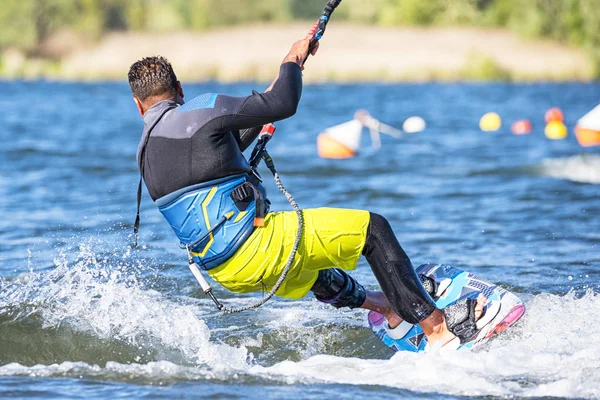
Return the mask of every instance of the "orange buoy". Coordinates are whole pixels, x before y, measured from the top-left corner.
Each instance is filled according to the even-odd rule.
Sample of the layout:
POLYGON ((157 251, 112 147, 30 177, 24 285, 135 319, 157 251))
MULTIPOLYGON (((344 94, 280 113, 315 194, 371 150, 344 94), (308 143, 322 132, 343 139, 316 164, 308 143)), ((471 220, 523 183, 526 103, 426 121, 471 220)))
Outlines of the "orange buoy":
POLYGON ((519 135, 527 134, 531 133, 532 129, 532 125, 530 121, 525 119, 521 120, 519 120, 513 123, 511 127, 512 134, 519 135))
POLYGON ((327 129, 317 137, 317 148, 319 156, 323 158, 328 158, 341 159, 354 157, 357 153, 360 143, 360 139, 363 127, 362 123, 357 120, 353 120, 334 126, 327 129))
POLYGON ((317 145, 318 155, 323 158, 328 158, 341 159, 354 157, 357 153, 360 145, 363 128, 368 128, 371 136, 372 146, 378 150, 381 146, 380 134, 385 134, 397 138, 402 137, 402 132, 395 128, 385 124, 372 117, 367 110, 358 110, 355 114, 353 120, 333 126, 328 128, 317 137, 317 145))
POLYGON ((564 123, 559 121, 552 121, 547 124, 545 130, 545 134, 548 139, 556 140, 560 140, 566 138, 568 134, 568 131, 564 123))
POLYGON ((593 109, 582 117, 577 123, 575 130, 577 140, 581 146, 587 147, 600 145, 600 105, 599 105, 593 109))
POLYGON ((326 133, 322 133, 317 136, 317 145, 318 155, 323 158, 342 159, 355 157, 357 151, 352 149, 340 142, 336 140, 326 133))
POLYGON ((587 129, 576 126, 575 131, 576 137, 579 144, 584 147, 596 146, 600 145, 600 130, 595 130, 587 129))
POLYGON ((561 109, 557 107, 553 107, 546 111, 544 119, 545 119, 545 123, 548 124, 555 121, 558 122, 564 122, 564 115, 561 109))

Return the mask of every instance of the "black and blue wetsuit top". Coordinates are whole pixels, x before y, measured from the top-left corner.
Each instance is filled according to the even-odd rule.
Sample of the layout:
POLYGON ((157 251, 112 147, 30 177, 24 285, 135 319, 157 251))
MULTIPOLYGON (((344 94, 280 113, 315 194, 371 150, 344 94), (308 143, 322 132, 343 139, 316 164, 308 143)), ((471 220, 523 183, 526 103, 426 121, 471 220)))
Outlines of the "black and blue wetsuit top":
POLYGON ((154 125, 145 149, 143 177, 150 195, 155 200, 181 189, 209 181, 241 173, 250 173, 250 167, 242 152, 254 141, 263 125, 290 117, 295 113, 302 93, 302 77, 300 68, 296 63, 288 62, 281 66, 278 79, 270 92, 260 93, 253 91, 252 95, 245 97, 235 97, 219 94, 204 94, 181 105, 171 100, 161 101, 151 107, 144 115, 144 130, 137 152, 138 166, 140 163, 141 151, 148 135, 148 130, 154 125))

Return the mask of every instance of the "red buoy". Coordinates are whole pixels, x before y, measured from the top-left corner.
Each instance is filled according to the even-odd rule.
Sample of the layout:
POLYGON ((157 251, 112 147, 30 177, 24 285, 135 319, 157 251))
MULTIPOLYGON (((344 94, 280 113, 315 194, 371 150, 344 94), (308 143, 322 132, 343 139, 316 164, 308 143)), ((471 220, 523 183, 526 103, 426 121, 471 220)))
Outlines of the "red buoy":
POLYGON ((511 130, 513 134, 518 135, 522 135, 531 133, 532 129, 532 125, 530 121, 525 119, 521 120, 519 120, 513 123, 511 127, 511 130))
POLYGON ((545 116, 545 123, 548 124, 551 122, 564 122, 564 115, 561 109, 557 107, 553 107, 546 111, 545 116))

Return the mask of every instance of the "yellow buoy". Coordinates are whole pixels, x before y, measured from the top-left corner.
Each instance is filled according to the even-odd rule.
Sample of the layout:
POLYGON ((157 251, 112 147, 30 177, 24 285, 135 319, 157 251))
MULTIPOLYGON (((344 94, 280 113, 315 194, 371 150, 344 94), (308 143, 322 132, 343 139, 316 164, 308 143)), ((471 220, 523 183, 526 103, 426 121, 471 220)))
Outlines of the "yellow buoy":
POLYGON ((494 112, 490 112, 483 115, 480 121, 479 125, 481 130, 488 132, 492 131, 496 131, 500 129, 502 124, 500 116, 494 112))
POLYGON ((546 125, 545 130, 545 134, 547 138, 554 140, 559 140, 563 139, 567 137, 568 131, 564 123, 559 121, 552 121, 546 125))

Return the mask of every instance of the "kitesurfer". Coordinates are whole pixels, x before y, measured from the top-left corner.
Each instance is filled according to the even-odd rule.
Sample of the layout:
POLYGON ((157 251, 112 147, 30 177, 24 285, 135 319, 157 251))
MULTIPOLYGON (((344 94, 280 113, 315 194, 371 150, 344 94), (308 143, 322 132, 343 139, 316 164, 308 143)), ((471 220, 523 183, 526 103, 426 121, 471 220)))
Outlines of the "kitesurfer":
MULTIPOLYGON (((188 245, 195 259, 216 282, 233 292, 254 292, 271 288, 279 277, 296 234, 296 215, 292 212, 269 212, 265 191, 259 179, 252 171, 242 153, 254 140, 264 124, 288 118, 295 114, 301 96, 303 63, 309 51, 310 35, 294 43, 281 65, 278 76, 264 93, 254 92, 248 97, 234 97, 214 93, 204 94, 185 103, 183 90, 169 62, 164 57, 146 57, 130 66, 128 77, 134 101, 144 121, 144 129, 137 153, 137 158, 148 192, 183 243, 188 245)), ((430 343, 438 341, 445 345, 457 335, 462 342, 477 333, 476 321, 484 308, 484 300, 460 302, 443 310, 438 309, 432 299, 436 294, 435 283, 423 278, 425 288, 385 217, 362 210, 318 208, 303 210, 304 232, 295 261, 276 295, 297 300, 312 291, 318 300, 337 307, 362 308, 377 311, 386 317, 391 328, 397 327, 404 321, 409 324, 420 324, 430 343), (345 271, 355 269, 361 254, 365 256, 384 293, 367 290, 345 271)), ((311 53, 317 53, 318 42, 311 53)))

